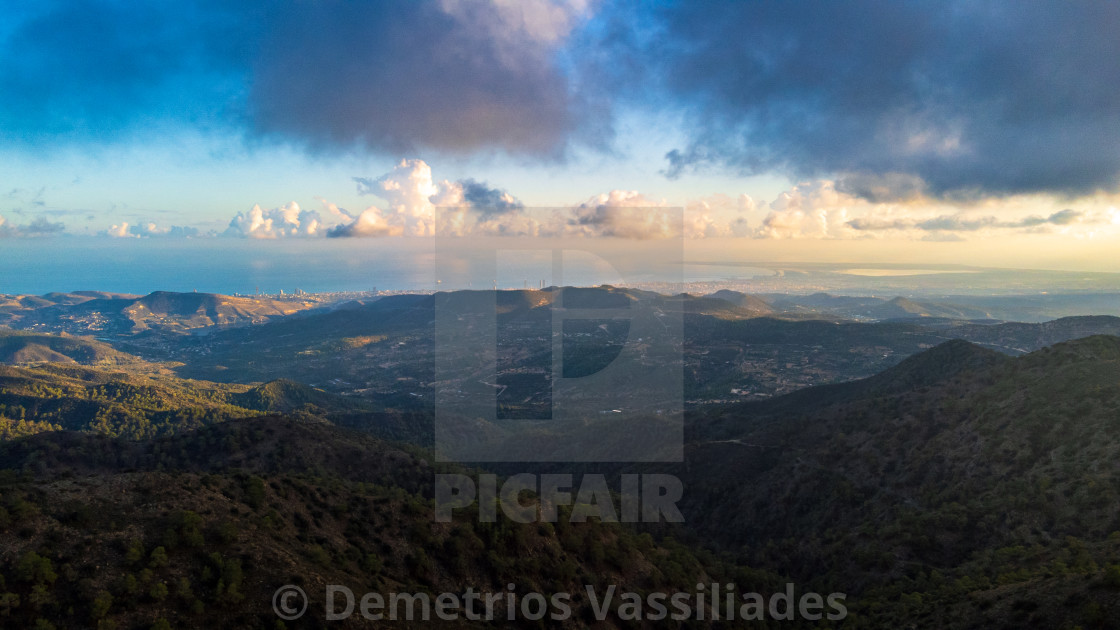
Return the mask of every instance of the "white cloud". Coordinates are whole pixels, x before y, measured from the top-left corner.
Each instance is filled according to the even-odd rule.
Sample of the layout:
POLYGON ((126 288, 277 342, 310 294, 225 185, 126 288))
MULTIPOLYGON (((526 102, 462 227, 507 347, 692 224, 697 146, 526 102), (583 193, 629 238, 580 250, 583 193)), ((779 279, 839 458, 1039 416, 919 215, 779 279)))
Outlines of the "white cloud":
POLYGON ((293 201, 279 208, 264 210, 257 204, 247 212, 240 212, 233 218, 224 234, 228 236, 268 239, 287 237, 306 237, 322 235, 324 231, 320 216, 316 211, 302 210, 298 204, 293 201))
POLYGON ((345 211, 339 209, 335 205, 335 209, 346 222, 332 227, 327 231, 327 236, 334 237, 372 237, 399 236, 403 234, 403 227, 399 225, 392 225, 388 223, 381 210, 373 206, 368 208, 356 216, 351 215, 345 211))
POLYGON ((407 159, 398 163, 391 172, 376 178, 355 177, 359 194, 379 196, 387 202, 384 208, 371 206, 356 216, 326 202, 328 210, 343 222, 330 230, 330 236, 433 236, 437 230, 443 235, 464 235, 482 233, 511 234, 537 230, 533 222, 520 215, 522 204, 506 191, 495 189, 472 179, 434 182, 430 165, 420 159, 407 159))
POLYGON ((148 222, 134 225, 123 221, 120 225, 114 224, 109 228, 98 233, 99 235, 114 238, 136 238, 169 237, 189 238, 203 236, 213 236, 214 232, 202 233, 196 228, 183 226, 160 227, 152 222, 148 222))
POLYGON ((716 194, 689 202, 685 209, 684 226, 686 238, 703 238, 736 237, 749 236, 751 233, 746 215, 754 211, 757 205, 754 199, 747 194, 743 194, 733 197, 723 194, 716 194))
POLYGON ((667 208, 666 202, 650 199, 636 191, 614 190, 593 197, 574 209, 568 223, 567 234, 589 237, 611 237, 641 239, 651 239, 677 237, 681 235, 680 214, 667 208))
POLYGON ((783 210, 776 210, 767 215, 762 224, 755 234, 758 238, 781 239, 808 238, 839 238, 850 237, 851 228, 846 225, 849 218, 847 208, 821 208, 806 210, 798 208, 788 208, 783 210))
POLYGON ((138 236, 133 234, 129 230, 129 223, 123 221, 120 225, 115 224, 101 234, 114 238, 129 238, 138 236))
MULTIPOLYGON (((1077 235, 1091 225, 1120 224, 1120 211, 1097 204, 1039 213, 1037 209, 1054 203, 1054 199, 1024 196, 986 200, 965 206, 936 201, 917 192, 902 201, 894 194, 891 202, 878 202, 856 190, 869 186, 903 188, 908 182, 882 181, 838 182, 824 179, 798 183, 766 204, 748 195, 714 194, 687 202, 683 218, 663 200, 654 199, 634 190, 613 190, 592 197, 580 204, 549 210, 529 210, 509 192, 472 179, 435 181, 431 167, 421 159, 404 159, 379 178, 354 177, 359 194, 377 196, 385 201, 355 213, 319 197, 323 213, 304 211, 295 202, 267 211, 257 206, 234 217, 226 234, 260 238, 325 235, 335 237, 468 236, 607 237, 634 239, 678 238, 833 239, 868 239, 959 240, 964 233, 989 231, 1050 232, 1077 235)), ((112 227, 118 236, 155 236, 163 230, 129 225, 112 227)), ((1106 203, 1115 203, 1115 197, 1107 197, 1106 203)))
POLYGON ((755 238, 780 239, 809 238, 823 239, 828 238, 850 238, 858 234, 847 224, 854 209, 866 208, 869 204, 862 199, 837 191, 835 183, 829 180, 819 180, 800 184, 788 191, 781 193, 769 206, 771 210, 754 233, 755 238))
POLYGON ((411 236, 429 236, 434 234, 435 206, 431 199, 440 194, 442 189, 433 182, 430 166, 421 159, 402 160, 391 172, 376 179, 362 178, 355 178, 360 194, 374 194, 384 199, 389 203, 384 219, 389 224, 400 227, 403 234, 411 236))

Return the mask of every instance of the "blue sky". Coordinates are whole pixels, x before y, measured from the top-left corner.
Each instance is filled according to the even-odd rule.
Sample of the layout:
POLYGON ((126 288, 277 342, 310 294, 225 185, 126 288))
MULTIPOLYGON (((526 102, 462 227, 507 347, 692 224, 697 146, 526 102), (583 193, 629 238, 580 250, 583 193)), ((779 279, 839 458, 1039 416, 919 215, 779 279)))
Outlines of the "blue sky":
POLYGON ((881 259, 902 256, 1009 266, 1120 270, 1112 253, 1120 238, 1120 50, 1120 6, 1113 3, 878 2, 728 3, 551 1, 235 2, 128 3, 111 0, 5 3, 0 34, 0 237, 42 239, 41 251, 65 254, 67 238, 147 238, 228 238, 229 249, 248 238, 322 238, 333 237, 420 238, 449 229, 433 217, 437 207, 469 233, 654 239, 665 230, 637 230, 662 206, 685 207, 684 234, 691 257, 881 259), (552 225, 535 222, 526 209, 545 206, 565 209, 552 225))

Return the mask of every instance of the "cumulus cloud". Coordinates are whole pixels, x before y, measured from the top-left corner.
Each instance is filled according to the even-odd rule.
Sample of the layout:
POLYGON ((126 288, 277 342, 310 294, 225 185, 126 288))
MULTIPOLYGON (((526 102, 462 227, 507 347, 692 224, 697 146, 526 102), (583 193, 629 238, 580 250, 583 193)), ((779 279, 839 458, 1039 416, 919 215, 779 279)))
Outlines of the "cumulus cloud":
POLYGON ((770 212, 754 235, 758 238, 779 239, 804 238, 844 238, 850 236, 850 230, 847 224, 849 216, 846 208, 820 208, 812 209, 788 208, 770 212))
POLYGON ((477 209, 484 215, 504 214, 523 209, 524 205, 507 192, 499 189, 489 188, 485 183, 470 179, 458 181, 458 185, 461 189, 463 201, 477 209))
POLYGON ((52 222, 42 217, 37 217, 27 224, 19 225, 13 223, 0 216, 0 237, 26 237, 45 236, 61 234, 65 231, 65 225, 60 222, 52 222))
POLYGON ((751 234, 746 214, 756 209, 757 203, 750 195, 743 194, 733 197, 723 194, 717 194, 691 201, 686 205, 684 219, 684 234, 689 238, 743 237, 751 234))
MULTIPOLYGON (((1100 204, 1116 201, 1112 196, 1099 196, 1093 205, 1040 214, 1030 212, 1051 198, 1024 196, 995 199, 979 205, 956 205, 918 193, 905 202, 871 200, 873 196, 893 197, 873 191, 879 185, 902 191, 910 185, 906 177, 858 179, 861 189, 850 180, 813 179, 795 185, 766 203, 746 194, 718 194, 692 199, 682 210, 637 191, 616 189, 592 197, 581 203, 549 209, 529 209, 510 192, 476 179, 435 180, 431 167, 421 159, 405 159, 379 177, 353 177, 359 193, 384 200, 359 211, 350 211, 320 197, 321 212, 304 210, 295 202, 267 211, 258 206, 234 216, 224 234, 255 238, 307 237, 506 236, 649 239, 668 238, 843 239, 896 238, 939 241, 960 240, 967 234, 994 230, 1086 234, 1088 226, 1120 225, 1120 210, 1102 208, 1100 204)), ((199 233, 191 228, 161 228, 152 223, 133 225, 124 222, 102 233, 118 237, 191 236, 199 233)), ((44 229, 26 226, 21 233, 44 229)))
POLYGON ((329 237, 369 237, 400 236, 405 232, 401 225, 390 225, 380 209, 372 206, 355 216, 340 210, 340 212, 346 222, 329 228, 326 234, 329 237))
POLYGON ((214 236, 217 234, 214 231, 210 230, 204 233, 196 228, 188 226, 171 226, 166 233, 166 236, 171 237, 193 238, 203 236, 214 236))
POLYGON ((230 222, 223 235, 263 239, 271 239, 287 237, 306 237, 322 235, 323 227, 320 216, 316 211, 302 210, 298 204, 293 201, 281 207, 265 210, 255 204, 249 211, 239 212, 230 222))
POLYGON ((358 186, 359 194, 374 194, 388 201, 388 213, 392 215, 395 223, 399 222, 406 234, 414 236, 426 236, 434 234, 435 206, 431 199, 441 192, 440 188, 433 180, 430 166, 421 159, 403 160, 389 173, 375 179, 358 177, 354 179, 358 186))
POLYGON ((643 239, 675 237, 684 234, 691 238, 742 236, 750 233, 745 215, 756 208, 757 202, 748 195, 713 195, 690 204, 683 227, 679 210, 669 209, 665 201, 652 199, 637 191, 614 190, 594 196, 582 203, 562 208, 527 210, 522 202, 507 191, 471 178, 454 181, 434 179, 431 167, 423 160, 407 159, 399 162, 390 172, 378 177, 354 177, 358 193, 380 197, 388 203, 371 206, 359 213, 353 213, 321 199, 327 213, 339 222, 326 233, 333 237, 370 236, 429 236, 436 234, 443 236, 541 236, 608 237, 643 239))
POLYGON ((102 235, 113 238, 129 238, 134 236, 129 230, 129 223, 123 222, 120 224, 115 224, 101 233, 102 235))
POLYGON ((794 10, 780 2, 619 4, 605 6, 598 46, 607 48, 618 72, 605 72, 604 84, 636 106, 682 112, 687 142, 667 155, 669 176, 714 164, 750 174, 775 170, 800 178, 836 177, 846 182, 845 191, 876 201, 909 199, 920 193, 946 198, 1049 192, 1077 195, 1118 187, 1120 175, 1120 43, 1114 28, 1120 21, 1120 4, 1024 2, 1012 6, 981 2, 814 2, 794 10))
MULTIPOLYGON (((848 182, 823 179, 801 182, 765 204, 746 194, 734 196, 719 194, 691 200, 685 207, 683 216, 665 202, 632 190, 611 190, 576 205, 548 210, 528 209, 509 193, 473 179, 435 181, 430 167, 421 160, 403 160, 390 172, 375 178, 355 178, 360 193, 384 198, 388 203, 355 214, 324 201, 324 209, 339 222, 327 232, 329 236, 478 235, 601 237, 640 239, 683 237, 694 239, 740 237, 766 239, 853 239, 885 236, 929 240, 956 240, 953 234, 992 229, 1048 230, 1110 221, 1101 214, 1069 209, 1043 216, 1032 215, 1006 218, 961 211, 945 212, 946 204, 919 194, 905 203, 872 201, 848 182), (768 211, 755 228, 749 219, 761 211, 768 211)), ((864 179, 863 184, 906 188, 907 178, 891 178, 883 180, 864 179)), ((991 209, 1010 214, 1021 211, 997 205, 991 209)), ((1034 202, 1019 200, 1018 206, 1034 202)))
POLYGON ((568 234, 591 237, 610 237, 644 239, 679 237, 682 233, 680 214, 669 209, 664 201, 653 200, 636 191, 614 190, 593 197, 576 208, 568 222, 568 234))
MULTIPOLYGON (((182 226, 160 227, 152 222, 137 224, 131 224, 126 221, 119 224, 114 224, 109 228, 99 233, 99 235, 115 238, 145 238, 158 237, 181 238, 192 238, 204 235, 197 228, 182 226)), ((213 235, 212 232, 206 235, 213 235)))
POLYGON ((534 228, 517 216, 525 206, 509 193, 473 179, 435 182, 428 163, 418 159, 406 159, 398 163, 392 171, 376 178, 354 177, 359 194, 378 196, 387 202, 385 209, 372 206, 356 216, 334 208, 331 213, 339 213, 344 222, 330 231, 330 236, 389 236, 393 235, 432 236, 438 229, 441 234, 462 234, 474 231, 506 233, 534 228))
POLYGON ((865 201, 838 190, 834 181, 820 180, 800 184, 782 193, 769 205, 770 211, 753 235, 758 238, 786 239, 791 238, 843 238, 853 236, 852 229, 847 225, 855 209, 864 209, 867 205, 865 201))

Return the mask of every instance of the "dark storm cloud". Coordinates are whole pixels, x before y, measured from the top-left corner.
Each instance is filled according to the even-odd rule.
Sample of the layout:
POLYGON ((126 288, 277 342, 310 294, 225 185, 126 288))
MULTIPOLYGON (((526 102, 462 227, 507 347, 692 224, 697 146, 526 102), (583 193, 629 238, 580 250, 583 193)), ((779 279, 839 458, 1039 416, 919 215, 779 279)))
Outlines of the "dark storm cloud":
POLYGON ((870 198, 913 195, 918 190, 954 197, 1041 191, 1075 194, 1116 187, 1120 166, 1120 2, 902 2, 873 0, 860 2, 672 2, 650 11, 647 4, 624 5, 600 31, 602 44, 612 47, 619 72, 605 74, 615 89, 636 94, 635 100, 657 109, 670 102, 684 112, 689 143, 668 155, 670 177, 712 164, 750 173, 776 169, 797 176, 858 174, 846 187, 870 198), (872 178, 890 174, 895 179, 868 186, 872 178))
MULTIPOLYGON (((455 152, 495 150, 549 157, 559 157, 575 137, 597 144, 604 138, 558 66, 555 48, 562 42, 545 19, 526 20, 523 28, 500 8, 483 3, 456 5, 445 11, 438 2, 261 2, 124 3, 110 0, 83 0, 38 5, 11 13, 9 27, 0 29, 0 135, 22 140, 49 138, 113 138, 141 123, 164 120, 226 128, 318 149, 365 148, 395 151, 426 147, 455 152)), ((548 18, 563 23, 563 13, 548 18)))
POLYGON ((73 142, 117 140, 170 122, 321 150, 504 152, 546 159, 561 157, 573 144, 605 148, 611 141, 611 111, 630 105, 681 114, 686 143, 669 153, 665 173, 672 178, 706 166, 838 179, 838 189, 878 201, 927 195, 961 198, 1036 191, 1076 194, 1117 187, 1120 159, 1120 2, 887 1, 592 3, 600 14, 590 19, 560 2, 487 3, 392 0, 373 2, 266 0, 131 3, 120 0, 44 1, 6 7, 0 42, 0 140, 34 146, 44 140, 73 142))
POLYGON ((341 3, 298 3, 269 17, 268 34, 253 72, 252 117, 258 130, 299 137, 312 144, 345 145, 353 143, 399 151, 423 147, 465 152, 487 147, 540 155, 554 154, 587 127, 584 106, 571 92, 567 79, 551 58, 547 45, 513 29, 501 29, 498 16, 480 2, 469 15, 449 15, 431 2, 383 2, 341 3))

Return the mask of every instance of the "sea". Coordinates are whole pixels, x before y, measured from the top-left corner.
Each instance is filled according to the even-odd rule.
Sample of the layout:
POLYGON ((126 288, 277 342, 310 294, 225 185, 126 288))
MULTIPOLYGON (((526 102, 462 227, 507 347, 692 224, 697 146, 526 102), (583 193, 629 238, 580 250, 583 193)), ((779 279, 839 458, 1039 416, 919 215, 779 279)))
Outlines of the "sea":
POLYGON ((617 249, 581 250, 579 245, 522 241, 494 251, 484 246, 460 251, 429 238, 345 239, 318 239, 160 238, 112 239, 101 237, 62 236, 46 238, 0 238, 0 294, 41 294, 87 290, 145 295, 155 290, 249 295, 303 292, 344 292, 508 288, 536 288, 558 284, 585 286, 650 282, 675 282, 756 273, 771 275, 774 271, 682 265, 681 250, 664 251, 625 244, 617 249), (564 252, 559 266, 556 251, 564 252))

